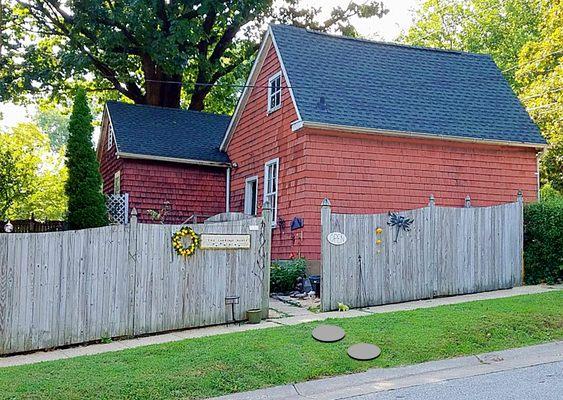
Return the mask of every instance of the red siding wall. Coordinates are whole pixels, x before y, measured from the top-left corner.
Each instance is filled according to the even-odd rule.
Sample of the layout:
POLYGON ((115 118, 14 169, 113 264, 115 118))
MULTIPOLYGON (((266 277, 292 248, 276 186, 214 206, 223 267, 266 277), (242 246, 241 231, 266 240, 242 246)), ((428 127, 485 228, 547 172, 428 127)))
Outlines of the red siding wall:
MULTIPOLYGON (((273 258, 287 258, 292 255, 292 251, 297 252, 299 248, 297 244, 300 236, 293 236, 289 228, 292 218, 300 213, 306 203, 305 194, 304 148, 305 144, 305 137, 291 131, 290 124, 298 119, 288 90, 284 88, 282 92, 282 108, 267 115, 267 92, 268 78, 281 70, 274 47, 270 46, 265 62, 256 82, 257 87, 252 90, 228 148, 228 152, 231 162, 239 164, 232 172, 231 197, 231 211, 244 211, 244 190, 246 177, 258 176, 258 193, 259 213, 264 199, 264 163, 279 156, 280 166, 278 188, 278 218, 285 220, 286 229, 277 228, 273 230, 273 245, 272 254, 273 258)), ((282 78, 282 87, 287 84, 282 78)))
POLYGON ((130 209, 136 207, 141 222, 152 222, 147 213, 147 209, 162 210, 165 201, 170 202, 171 210, 167 215, 165 222, 170 223, 181 223, 194 214, 202 216, 211 216, 225 211, 226 193, 226 169, 222 168, 162 162, 128 159, 124 159, 121 175, 121 192, 129 193, 130 209))
POLYGON ((103 193, 113 193, 113 181, 115 172, 121 171, 121 193, 129 193, 129 211, 136 207, 140 222, 153 222, 146 211, 150 209, 160 211, 163 207, 165 201, 169 202, 171 210, 166 216, 165 223, 181 223, 194 214, 201 216, 211 216, 225 211, 226 193, 226 168, 212 167, 155 161, 117 158, 115 145, 108 151, 107 146, 107 123, 104 117, 98 151, 98 157, 103 180, 103 193))
POLYGON ((307 136, 306 159, 306 181, 308 206, 304 216, 307 220, 306 233, 308 240, 303 250, 307 257, 318 260, 320 247, 320 203, 325 196, 331 200, 333 213, 375 213, 406 210, 426 206, 430 194, 434 195, 437 205, 463 207, 465 197, 469 194, 473 206, 486 206, 516 201, 517 191, 522 188, 525 201, 534 201, 537 195, 536 150, 531 148, 476 144, 430 139, 397 138, 377 135, 311 130, 306 129, 299 133, 307 136))
POLYGON ((123 159, 118 159, 116 156, 116 147, 114 143, 111 149, 107 148, 108 121, 105 111, 104 112, 102 122, 100 138, 99 139, 97 155, 100 166, 100 170, 103 182, 103 193, 113 193, 113 186, 114 174, 118 171, 122 169, 123 159))
MULTIPOLYGON (((403 210, 425 206, 431 193, 435 195, 437 205, 463 206, 466 195, 470 195, 473 206, 484 206, 515 201, 518 189, 523 189, 526 202, 536 199, 536 151, 531 148, 465 143, 432 139, 415 139, 365 134, 303 129, 292 133, 291 125, 297 118, 289 92, 283 89, 283 108, 267 116, 266 88, 258 87, 253 89, 228 147, 229 158, 239 166, 232 173, 231 205, 232 211, 243 211, 245 179, 255 175, 259 177, 259 204, 263 201, 264 163, 279 156, 280 168, 278 195, 278 216, 285 220, 286 227, 283 231, 279 227, 273 230, 273 258, 287 258, 300 254, 311 260, 318 260, 320 249, 320 203, 325 196, 331 200, 334 212, 353 213, 373 213, 403 210), (291 233, 289 226, 294 216, 304 217, 305 227, 298 236, 291 233)), ((267 86, 267 78, 281 69, 273 46, 271 47, 257 81, 257 86, 267 86)))

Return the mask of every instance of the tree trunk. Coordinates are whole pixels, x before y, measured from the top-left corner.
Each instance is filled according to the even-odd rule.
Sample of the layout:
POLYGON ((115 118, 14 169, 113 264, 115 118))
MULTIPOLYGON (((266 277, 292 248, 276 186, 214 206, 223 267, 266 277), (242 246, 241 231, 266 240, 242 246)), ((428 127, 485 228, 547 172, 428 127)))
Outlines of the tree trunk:
POLYGON ((190 110, 199 111, 203 110, 205 106, 204 101, 206 97, 209 93, 212 87, 213 86, 196 86, 193 93, 191 97, 189 108, 190 110))
POLYGON ((182 74, 167 74, 150 59, 146 57, 143 61, 143 69, 145 80, 145 104, 150 105, 163 107, 176 108, 180 108, 180 101, 182 86, 182 74))

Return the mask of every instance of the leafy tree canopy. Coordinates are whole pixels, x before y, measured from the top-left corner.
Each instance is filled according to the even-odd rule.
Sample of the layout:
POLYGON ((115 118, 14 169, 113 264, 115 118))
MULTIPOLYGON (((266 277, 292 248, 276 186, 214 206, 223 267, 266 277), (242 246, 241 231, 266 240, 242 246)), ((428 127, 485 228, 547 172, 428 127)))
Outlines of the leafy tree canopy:
POLYGON ((526 43, 539 37, 540 33, 539 25, 542 17, 542 0, 425 0, 417 12, 413 26, 399 39, 403 42, 416 45, 490 54, 514 89, 518 89, 518 85, 514 77, 519 57, 519 52, 526 43))
POLYGON ((65 145, 69 135, 68 128, 69 118, 67 112, 47 103, 40 106, 34 118, 35 122, 42 132, 46 133, 49 137, 51 148, 55 151, 59 150, 65 145))
POLYGON ((118 0, 96 1, 47 0, 43 1, 23 0, 6 0, 3 6, 9 17, 4 23, 2 57, 0 64, 0 101, 13 100, 28 101, 29 94, 42 95, 48 94, 54 98, 67 97, 70 89, 80 85, 92 91, 101 91, 103 98, 119 95, 136 103, 173 107, 179 107, 182 101, 195 111, 207 107, 214 111, 229 111, 233 108, 237 92, 232 86, 216 86, 217 82, 226 85, 237 81, 247 73, 250 61, 258 46, 259 33, 266 22, 284 22, 326 31, 338 31, 351 35, 357 34, 349 20, 355 16, 366 18, 383 15, 386 11, 380 2, 375 1, 359 4, 353 1, 345 8, 336 7, 326 21, 318 22, 321 9, 308 9, 301 7, 298 0, 283 0, 281 7, 275 8, 272 0, 211 0, 189 1, 167 0, 118 0), (217 101, 207 100, 216 96, 217 101))
POLYGON ((39 219, 59 220, 63 218, 66 210, 66 197, 64 193, 64 183, 66 179, 66 169, 64 165, 64 156, 63 152, 51 152, 48 136, 40 131, 36 125, 29 123, 17 125, 9 131, 0 133, 0 220, 11 219, 28 219, 32 214, 39 219))
POLYGON ((518 83, 522 88, 520 97, 535 121, 550 144, 542 159, 541 169, 543 183, 551 182, 553 187, 563 193, 563 0, 551 0, 544 3, 540 38, 529 42, 523 47, 520 54, 516 77, 518 83))

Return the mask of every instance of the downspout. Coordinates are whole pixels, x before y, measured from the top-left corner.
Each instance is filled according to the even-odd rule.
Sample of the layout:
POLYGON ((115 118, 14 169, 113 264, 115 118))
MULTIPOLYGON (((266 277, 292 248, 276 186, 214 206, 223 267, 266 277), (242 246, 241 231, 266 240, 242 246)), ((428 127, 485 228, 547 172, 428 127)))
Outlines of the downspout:
POLYGON ((540 158, 543 152, 538 152, 536 155, 536 168, 537 188, 537 200, 538 202, 541 201, 540 179, 540 158))
POLYGON ((226 171, 226 203, 225 212, 230 212, 230 197, 231 177, 231 169, 229 166, 226 171))

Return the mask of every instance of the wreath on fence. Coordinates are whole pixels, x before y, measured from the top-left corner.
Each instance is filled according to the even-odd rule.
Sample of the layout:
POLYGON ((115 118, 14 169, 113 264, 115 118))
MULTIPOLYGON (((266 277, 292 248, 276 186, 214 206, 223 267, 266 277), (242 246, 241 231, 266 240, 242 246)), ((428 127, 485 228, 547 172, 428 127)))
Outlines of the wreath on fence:
POLYGON ((182 227, 180 230, 173 234, 172 239, 172 245, 177 254, 183 256, 190 256, 194 254, 195 250, 199 247, 200 241, 200 237, 192 228, 188 227, 182 227), (188 235, 191 239, 190 245, 186 247, 182 242, 182 239, 188 235))

